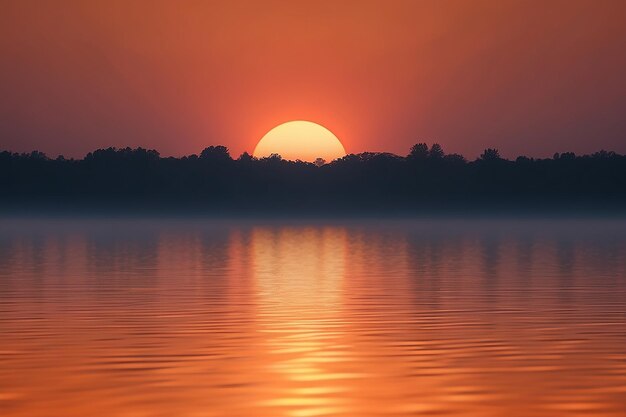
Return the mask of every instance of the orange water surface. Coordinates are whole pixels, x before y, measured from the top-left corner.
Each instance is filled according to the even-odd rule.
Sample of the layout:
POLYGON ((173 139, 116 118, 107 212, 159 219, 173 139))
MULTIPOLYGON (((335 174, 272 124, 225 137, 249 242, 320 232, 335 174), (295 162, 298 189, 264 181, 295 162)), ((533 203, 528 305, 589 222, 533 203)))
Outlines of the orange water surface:
POLYGON ((115 219, 7 218, 0 220, 0 415, 4 417, 171 417, 458 416, 626 416, 626 220, 482 219, 289 221, 119 218, 115 219))

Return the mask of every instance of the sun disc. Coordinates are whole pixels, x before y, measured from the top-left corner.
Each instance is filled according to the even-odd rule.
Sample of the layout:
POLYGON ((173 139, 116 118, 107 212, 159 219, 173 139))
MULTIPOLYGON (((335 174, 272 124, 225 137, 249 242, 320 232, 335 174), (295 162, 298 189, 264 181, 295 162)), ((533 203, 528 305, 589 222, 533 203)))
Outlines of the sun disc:
POLYGON ((284 123, 275 127, 265 134, 258 143, 253 153, 254 156, 259 158, 271 156, 273 154, 279 154, 282 158, 290 160, 300 160, 312 162, 318 158, 322 158, 328 162, 346 155, 346 152, 342 144, 336 136, 328 129, 316 123, 302 120, 297 120, 284 123))

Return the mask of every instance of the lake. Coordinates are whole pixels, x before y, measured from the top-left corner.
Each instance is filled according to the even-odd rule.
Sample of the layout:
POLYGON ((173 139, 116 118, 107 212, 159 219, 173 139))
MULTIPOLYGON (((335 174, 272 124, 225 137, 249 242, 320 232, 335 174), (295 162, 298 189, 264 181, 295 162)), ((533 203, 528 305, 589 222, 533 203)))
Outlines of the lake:
POLYGON ((4 218, 0 220, 0 414, 4 417, 32 416, 43 417, 211 417, 418 416, 626 416, 626 219, 474 218, 311 220, 108 218, 4 218))

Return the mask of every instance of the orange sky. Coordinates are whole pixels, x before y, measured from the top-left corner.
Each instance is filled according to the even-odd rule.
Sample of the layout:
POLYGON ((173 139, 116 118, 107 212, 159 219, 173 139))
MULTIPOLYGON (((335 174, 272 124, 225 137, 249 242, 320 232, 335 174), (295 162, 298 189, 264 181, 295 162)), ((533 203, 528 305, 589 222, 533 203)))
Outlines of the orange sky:
POLYGON ((263 134, 281 122, 296 119, 314 120, 329 128, 342 140, 348 152, 387 151, 405 154, 415 141, 438 142, 448 151, 474 157, 485 147, 498 147, 506 157, 521 154, 546 157, 557 151, 589 152, 604 148, 626 153, 626 11, 625 1, 507 1, 416 1, 140 1, 136 0, 68 1, 0 0, 0 148, 18 151, 41 150, 51 155, 81 156, 100 146, 140 146, 159 149, 164 156, 196 153, 209 144, 225 144, 235 156, 247 149, 250 153, 263 134))

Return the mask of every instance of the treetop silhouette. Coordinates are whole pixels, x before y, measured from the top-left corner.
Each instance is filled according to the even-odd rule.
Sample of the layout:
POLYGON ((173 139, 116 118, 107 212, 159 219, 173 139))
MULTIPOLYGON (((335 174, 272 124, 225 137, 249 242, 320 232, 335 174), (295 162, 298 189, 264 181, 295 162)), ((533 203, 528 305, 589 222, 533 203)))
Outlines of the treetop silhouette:
POLYGON ((94 203, 198 204, 211 207, 269 207, 278 206, 364 208, 414 208, 433 203, 458 205, 505 203, 534 205, 543 203, 566 204, 578 202, 600 205, 608 203, 626 206, 626 156, 603 150, 590 155, 578 156, 571 152, 556 153, 552 158, 533 158, 521 156, 513 160, 502 158, 497 149, 488 148, 475 160, 469 161, 459 154, 446 154, 440 144, 417 143, 405 157, 383 152, 367 152, 347 155, 331 162, 318 158, 314 163, 284 160, 277 154, 258 159, 245 152, 234 160, 225 146, 207 146, 200 154, 180 157, 161 157, 158 151, 141 148, 113 148, 99 149, 89 153, 82 159, 50 158, 38 151, 23 153, 0 152, 0 204, 26 204, 52 202, 67 204, 79 202, 94 203))

